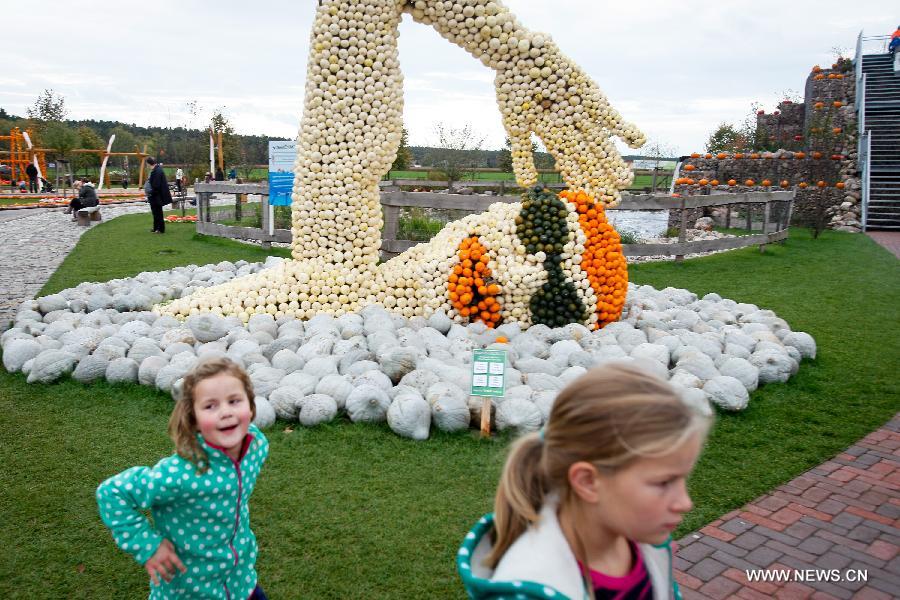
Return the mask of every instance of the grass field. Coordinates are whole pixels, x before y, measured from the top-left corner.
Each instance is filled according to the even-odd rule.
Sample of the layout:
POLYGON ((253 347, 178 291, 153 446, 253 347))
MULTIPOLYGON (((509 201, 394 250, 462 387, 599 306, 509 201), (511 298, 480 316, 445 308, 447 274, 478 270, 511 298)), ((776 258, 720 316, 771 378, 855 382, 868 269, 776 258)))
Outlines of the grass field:
MULTIPOLYGON (((900 262, 865 236, 831 232, 814 241, 805 230, 794 229, 785 245, 771 245, 763 256, 752 247, 682 263, 641 264, 630 268, 631 280, 648 285, 684 287, 702 295, 708 292, 773 309, 795 329, 811 332, 820 346, 818 359, 806 362, 788 384, 765 386, 752 394, 750 407, 740 415, 721 414, 690 484, 696 507, 677 534, 692 530, 832 456, 884 422, 900 407, 896 367, 900 354, 896 307, 900 304, 900 262)), ((472 434, 436 435, 424 443, 400 439, 383 426, 362 426, 340 421, 312 430, 280 423, 267 431, 272 452, 252 498, 253 528, 260 542, 259 577, 271 598, 464 598, 454 567, 455 550, 468 527, 489 508, 509 437, 481 440, 472 434)), ((26 385, 24 377, 0 371, 0 487, 0 544, 8 550, 0 555, 0 596, 30 598, 133 598, 147 595, 145 572, 114 545, 97 514, 93 493, 99 481, 132 465, 153 463, 172 449, 164 430, 172 401, 160 392, 137 386, 100 384, 85 386, 68 380, 52 385, 26 385)), ((90 280, 104 280, 180 265, 265 257, 259 248, 195 235, 191 225, 172 224, 163 237, 147 233, 147 215, 123 216, 90 229, 43 289, 46 294, 90 280)))

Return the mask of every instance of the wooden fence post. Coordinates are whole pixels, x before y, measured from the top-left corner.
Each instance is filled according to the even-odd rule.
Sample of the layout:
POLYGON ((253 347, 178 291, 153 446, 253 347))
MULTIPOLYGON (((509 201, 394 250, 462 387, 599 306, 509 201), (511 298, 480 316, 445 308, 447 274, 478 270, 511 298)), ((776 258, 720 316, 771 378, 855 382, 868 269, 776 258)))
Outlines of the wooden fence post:
MULTIPOLYGON (((681 199, 680 216, 680 225, 679 230, 678 243, 681 244, 686 241, 687 217, 686 200, 683 196, 681 199)), ((683 254, 678 254, 674 257, 676 262, 681 262, 685 259, 683 254)))
POLYGON ((752 221, 751 223, 752 215, 752 204, 748 202, 746 205, 746 229, 748 233, 752 233, 752 221))

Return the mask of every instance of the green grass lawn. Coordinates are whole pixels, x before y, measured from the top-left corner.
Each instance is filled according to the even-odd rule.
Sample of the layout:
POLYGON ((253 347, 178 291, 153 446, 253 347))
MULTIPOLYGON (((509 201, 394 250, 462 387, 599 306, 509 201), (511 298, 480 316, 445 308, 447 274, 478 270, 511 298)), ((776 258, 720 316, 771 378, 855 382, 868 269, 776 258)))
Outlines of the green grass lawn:
MULTIPOLYGON (((809 331, 819 343, 819 358, 805 362, 791 382, 760 388, 744 413, 720 416, 690 485, 696 508, 677 534, 685 534, 830 457, 888 420, 900 405, 895 366, 900 358, 896 308, 900 302, 900 262, 865 236, 831 232, 814 241, 805 230, 793 229, 787 244, 770 246, 763 256, 752 247, 683 263, 645 263, 631 268, 631 279, 637 283, 687 288, 699 294, 711 292, 774 310, 795 329, 809 331)), ((279 423, 267 432, 272 450, 252 500, 253 528, 260 542, 259 578, 271 598, 464 598, 453 564, 457 544, 474 520, 491 508, 494 489, 509 437, 481 441, 474 434, 436 435, 424 443, 400 439, 383 426, 364 426, 339 422, 311 430, 279 423)), ((0 490, 0 546, 0 597, 73 598, 144 597, 148 588, 143 570, 114 546, 96 511, 94 489, 101 480, 132 465, 152 464, 171 450, 164 430, 172 401, 164 395, 140 386, 82 385, 69 380, 51 385, 25 385, 24 377, 0 371, 0 490)), ((190 263, 201 264, 241 258, 254 261, 266 256, 261 250, 239 243, 195 236, 191 225, 172 224, 164 236, 149 235, 149 215, 124 216, 91 229, 43 289, 46 294, 89 280, 103 280, 190 263)))

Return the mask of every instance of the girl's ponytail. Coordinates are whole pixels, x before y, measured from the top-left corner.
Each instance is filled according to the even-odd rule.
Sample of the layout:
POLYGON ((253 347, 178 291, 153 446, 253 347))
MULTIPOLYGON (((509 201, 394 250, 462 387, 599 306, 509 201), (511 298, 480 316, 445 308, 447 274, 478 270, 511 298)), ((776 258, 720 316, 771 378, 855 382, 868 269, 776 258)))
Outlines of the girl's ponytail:
POLYGON ((494 529, 496 537, 491 552, 485 561, 491 568, 495 567, 510 545, 526 530, 529 525, 537 521, 546 491, 546 481, 542 459, 543 441, 539 433, 531 433, 517 440, 513 445, 504 467, 495 497, 494 517, 495 521, 494 529))

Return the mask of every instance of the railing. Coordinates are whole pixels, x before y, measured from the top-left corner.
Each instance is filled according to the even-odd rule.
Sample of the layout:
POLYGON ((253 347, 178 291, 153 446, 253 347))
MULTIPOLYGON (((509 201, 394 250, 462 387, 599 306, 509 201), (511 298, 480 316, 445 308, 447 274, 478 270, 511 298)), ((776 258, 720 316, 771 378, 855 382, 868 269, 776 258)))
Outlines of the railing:
POLYGON ((859 125, 857 130, 861 135, 865 130, 865 109, 866 99, 865 88, 867 79, 865 74, 863 74, 856 93, 858 99, 856 104, 858 113, 858 121, 859 125))
POLYGON ((866 232, 867 222, 867 217, 870 189, 871 153, 871 136, 870 132, 866 132, 860 135, 859 142, 858 164, 862 175, 861 188, 862 220, 862 230, 866 232))
POLYGON ((197 203, 197 218, 196 229, 197 233, 233 239, 260 241, 264 248, 270 247, 272 242, 291 243, 291 230, 275 228, 273 207, 268 203, 268 183, 248 184, 241 184, 224 182, 196 183, 194 187, 197 203), (214 222, 212 217, 211 204, 212 195, 221 193, 235 195, 235 211, 240 210, 248 194, 260 194, 261 227, 230 226, 214 222))
POLYGON ((863 74, 862 70, 863 56, 869 54, 882 54, 887 52, 890 39, 889 35, 873 36, 863 36, 864 31, 860 30, 857 39, 854 58, 856 93, 856 106, 860 106, 861 96, 864 89, 863 74))
MULTIPOLYGON (((703 196, 674 197, 658 194, 623 195, 620 204, 607 210, 644 211, 680 211, 678 243, 668 244, 623 244, 624 256, 673 256, 679 261, 689 254, 731 249, 758 245, 763 252, 765 245, 787 239, 794 194, 789 191, 712 194, 703 196), (761 233, 711 240, 687 241, 688 211, 719 206, 729 206, 726 228, 730 223, 732 205, 746 205, 746 231, 752 232, 753 206, 763 205, 761 233), (781 210, 773 211, 772 204, 779 206, 781 210)), ((272 242, 291 243, 291 230, 275 228, 272 206, 268 204, 268 185, 213 182, 195 184, 198 215, 196 226, 198 233, 226 238, 259 241, 263 247, 269 247, 272 242), (239 209, 247 194, 260 194, 262 227, 231 226, 213 222, 211 204, 212 194, 230 194, 235 196, 235 209, 239 209)), ((384 218, 381 252, 384 259, 388 259, 422 242, 398 239, 401 212, 408 208, 464 211, 470 213, 483 212, 496 202, 512 203, 521 201, 520 195, 504 196, 466 195, 426 192, 403 192, 394 186, 380 192, 384 218)))
MULTIPOLYGON (((778 191, 717 194, 704 196, 676 197, 650 194, 634 195, 623 194, 621 202, 617 206, 606 210, 645 211, 680 211, 679 242, 671 244, 625 244, 622 249, 625 256, 673 256, 680 261, 686 254, 690 254, 758 245, 762 251, 766 244, 787 239, 794 193, 778 191), (752 206, 763 204, 762 233, 711 240, 687 241, 688 211, 717 206, 729 206, 742 204, 746 206, 746 230, 752 231, 752 206), (783 209, 775 212, 770 208, 774 202, 783 209)), ((384 227, 382 235, 382 258, 390 258, 422 242, 398 239, 401 213, 406 208, 455 210, 473 213, 485 211, 490 205, 498 202, 511 203, 521 201, 520 196, 467 196, 422 192, 404 192, 394 189, 381 192, 381 202, 384 212, 384 227)))

